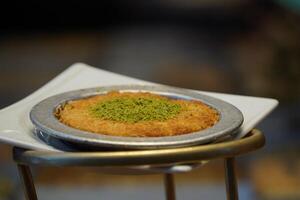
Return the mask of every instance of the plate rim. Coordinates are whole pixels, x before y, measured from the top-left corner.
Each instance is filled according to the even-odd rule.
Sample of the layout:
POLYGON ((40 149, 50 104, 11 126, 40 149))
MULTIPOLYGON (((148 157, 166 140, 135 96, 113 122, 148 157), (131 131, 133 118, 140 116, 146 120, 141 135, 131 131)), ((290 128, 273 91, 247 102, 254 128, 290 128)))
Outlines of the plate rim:
POLYGON ((211 142, 219 138, 227 135, 236 133, 238 129, 243 123, 243 115, 241 111, 231 104, 220 99, 186 89, 162 85, 131 84, 129 85, 118 85, 102 86, 77 90, 69 91, 52 96, 45 99, 33 106, 30 112, 30 121, 40 130, 54 137, 71 142, 82 143, 86 145, 130 149, 152 149, 176 147, 180 147, 211 142), (212 127, 199 131, 181 135, 174 136, 154 137, 132 137, 112 136, 84 131, 70 127, 62 123, 54 116, 53 112, 56 107, 67 101, 78 99, 107 92, 113 90, 117 90, 124 91, 128 90, 141 91, 146 91, 154 93, 167 93, 172 94, 178 97, 180 96, 198 100, 216 109, 220 114, 220 120, 212 127))

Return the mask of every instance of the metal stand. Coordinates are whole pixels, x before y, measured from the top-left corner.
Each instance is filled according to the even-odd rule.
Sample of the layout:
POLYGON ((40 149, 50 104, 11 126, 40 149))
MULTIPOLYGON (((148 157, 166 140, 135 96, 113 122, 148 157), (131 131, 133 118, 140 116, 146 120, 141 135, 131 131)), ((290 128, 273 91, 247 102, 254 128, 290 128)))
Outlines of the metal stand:
MULTIPOLYGON (((120 170, 136 166, 151 165, 155 166, 160 165, 168 165, 171 167, 183 164, 184 163, 196 163, 200 161, 205 161, 220 158, 224 158, 225 178, 227 197, 228 200, 238 200, 238 193, 235 169, 235 157, 258 149, 264 146, 265 142, 264 136, 257 130, 252 130, 246 137, 238 140, 228 141, 219 143, 180 148, 159 150, 152 150, 101 152, 58 152, 36 151, 27 150, 19 148, 14 148, 13 155, 15 161, 18 165, 20 176, 22 180, 25 191, 26 200, 37 200, 37 197, 33 181, 30 170, 30 165, 59 166, 92 166, 116 168, 120 170), (122 159, 122 163, 118 162, 122 159)), ((166 200, 174 200, 176 199, 173 174, 164 172, 165 170, 160 172, 164 174, 164 179, 166 195, 166 200)), ((149 168, 144 172, 149 173, 149 168)))
POLYGON ((164 181, 165 187, 166 199, 169 200, 176 200, 175 188, 174 183, 174 178, 173 174, 167 174, 169 173, 165 174, 164 175, 164 181))
POLYGON ((236 177, 235 164, 235 158, 233 157, 229 158, 225 158, 224 160, 225 176, 226 189, 227 199, 230 200, 238 200, 238 189, 236 177))
POLYGON ((30 167, 26 165, 18 164, 18 168, 20 177, 22 181, 22 184, 23 186, 26 199, 27 200, 37 200, 37 197, 34 184, 32 177, 31 170, 30 172, 30 167))

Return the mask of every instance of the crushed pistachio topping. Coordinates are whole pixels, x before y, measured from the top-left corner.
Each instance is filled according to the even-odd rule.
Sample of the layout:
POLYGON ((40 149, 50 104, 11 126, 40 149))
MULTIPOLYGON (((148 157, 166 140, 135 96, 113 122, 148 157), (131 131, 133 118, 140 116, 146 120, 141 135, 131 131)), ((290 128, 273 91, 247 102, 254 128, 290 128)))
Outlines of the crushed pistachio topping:
POLYGON ((134 123, 142 121, 154 121, 152 120, 160 121, 164 121, 174 117, 181 111, 181 105, 177 104, 166 99, 147 98, 141 97, 137 98, 131 97, 125 97, 123 98, 119 98, 103 101, 98 103, 90 108, 91 114, 96 117, 101 119, 117 121, 124 122, 134 123))

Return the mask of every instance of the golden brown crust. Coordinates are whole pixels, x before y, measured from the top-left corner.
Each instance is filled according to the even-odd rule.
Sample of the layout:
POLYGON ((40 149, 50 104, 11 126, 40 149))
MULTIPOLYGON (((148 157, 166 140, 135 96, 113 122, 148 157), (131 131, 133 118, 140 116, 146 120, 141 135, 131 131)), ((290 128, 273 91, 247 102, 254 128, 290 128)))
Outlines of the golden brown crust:
POLYGON ((110 92, 104 95, 99 95, 83 99, 75 100, 69 102, 61 108, 57 110, 55 114, 61 122, 71 127, 82 130, 95 133, 117 136, 146 137, 152 137, 171 136, 184 134, 202 130, 213 126, 219 119, 218 112, 214 109, 199 101, 180 100, 172 99, 166 99, 182 106, 182 111, 173 118, 163 121, 142 121, 134 123, 129 123, 109 120, 105 120, 94 117, 89 111, 89 107, 103 101, 118 97, 137 97, 166 98, 156 94, 141 92, 110 92))

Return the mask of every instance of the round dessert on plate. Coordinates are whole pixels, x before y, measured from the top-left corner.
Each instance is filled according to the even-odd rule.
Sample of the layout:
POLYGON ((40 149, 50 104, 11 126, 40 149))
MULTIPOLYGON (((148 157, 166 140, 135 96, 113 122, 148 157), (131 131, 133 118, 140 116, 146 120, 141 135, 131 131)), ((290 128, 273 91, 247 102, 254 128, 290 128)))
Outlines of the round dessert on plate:
POLYGON ((221 100, 188 90, 158 85, 123 85, 121 86, 112 86, 86 89, 68 92, 50 97, 44 100, 33 107, 30 114, 30 118, 38 130, 51 136, 62 140, 87 146, 94 147, 126 148, 127 149, 146 149, 179 147, 207 143, 227 135, 236 133, 236 131, 242 123, 243 117, 240 111, 232 105, 221 100))
POLYGON ((70 101, 63 106, 58 108, 56 112, 57 118, 63 123, 71 127, 90 132, 101 134, 117 136, 146 137, 158 137, 180 135, 203 130, 212 126, 219 120, 219 115, 217 111, 209 106, 199 101, 194 100, 174 99, 159 95, 146 92, 128 92, 112 91, 102 95, 98 95, 82 99, 70 101))

